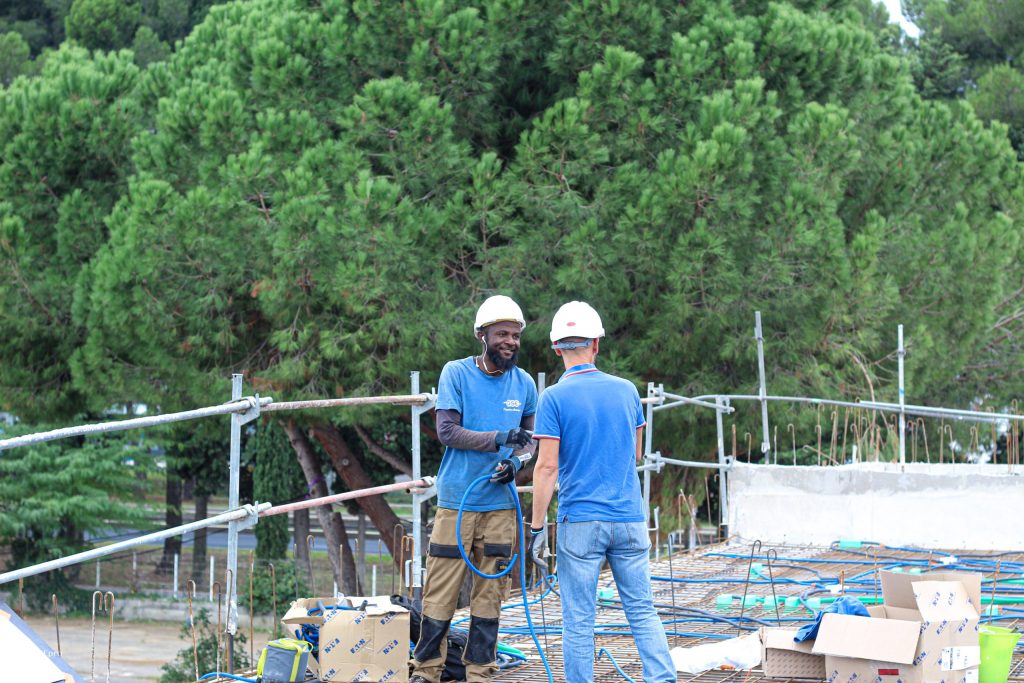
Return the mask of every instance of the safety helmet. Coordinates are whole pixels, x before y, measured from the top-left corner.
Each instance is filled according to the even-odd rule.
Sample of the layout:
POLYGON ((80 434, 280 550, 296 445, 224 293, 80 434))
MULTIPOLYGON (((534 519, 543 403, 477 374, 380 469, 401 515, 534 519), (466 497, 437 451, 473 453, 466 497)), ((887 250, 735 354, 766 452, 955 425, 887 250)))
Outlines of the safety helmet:
POLYGON ((481 329, 499 322, 517 322, 524 330, 526 323, 521 308, 514 300, 507 296, 501 295, 496 295, 488 298, 482 303, 477 312, 474 327, 474 332, 481 329))
POLYGON ((579 301, 572 301, 562 305, 553 317, 549 341, 554 342, 569 337, 580 337, 588 340, 603 337, 605 333, 600 316, 589 304, 579 301))

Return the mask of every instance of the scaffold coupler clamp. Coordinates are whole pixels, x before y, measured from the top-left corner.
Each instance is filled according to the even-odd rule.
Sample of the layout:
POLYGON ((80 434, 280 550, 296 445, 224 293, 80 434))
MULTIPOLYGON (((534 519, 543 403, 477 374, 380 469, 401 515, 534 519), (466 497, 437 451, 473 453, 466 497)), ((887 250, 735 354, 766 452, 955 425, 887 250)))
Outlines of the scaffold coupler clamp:
POLYGON ((239 424, 243 425, 258 418, 260 414, 261 403, 259 394, 243 397, 238 401, 248 403, 248 408, 244 411, 236 414, 239 424))
POLYGON ((416 487, 409 490, 414 498, 414 502, 422 502, 431 498, 436 495, 436 478, 431 476, 423 476, 421 479, 425 485, 421 487, 416 487))
POLYGON ((242 505, 240 509, 246 511, 246 517, 236 521, 238 532, 255 526, 258 521, 260 511, 267 509, 272 505, 269 503, 257 503, 242 505))
POLYGON ((662 455, 659 451, 655 451, 645 456, 645 460, 655 466, 654 473, 660 473, 664 469, 665 463, 662 459, 662 455))

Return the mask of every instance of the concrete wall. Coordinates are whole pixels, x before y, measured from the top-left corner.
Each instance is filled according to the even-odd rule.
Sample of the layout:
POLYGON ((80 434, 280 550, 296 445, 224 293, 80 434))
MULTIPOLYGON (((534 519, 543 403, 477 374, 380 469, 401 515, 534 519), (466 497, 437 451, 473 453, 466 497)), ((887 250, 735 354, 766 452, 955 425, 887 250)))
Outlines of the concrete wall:
POLYGON ((873 541, 890 545, 909 545, 939 549, 1011 550, 1024 548, 1024 466, 988 465, 957 464, 953 465, 865 463, 832 467, 793 467, 736 463, 728 473, 729 535, 780 543, 826 545, 838 539, 873 541))

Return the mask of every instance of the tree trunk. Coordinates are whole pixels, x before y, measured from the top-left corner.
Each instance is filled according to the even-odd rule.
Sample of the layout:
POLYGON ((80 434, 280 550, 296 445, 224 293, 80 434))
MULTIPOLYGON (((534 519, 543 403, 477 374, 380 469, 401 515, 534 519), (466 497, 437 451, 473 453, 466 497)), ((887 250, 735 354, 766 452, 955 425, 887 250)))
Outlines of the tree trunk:
MULTIPOLYGON (((345 529, 340 514, 332 512, 331 505, 316 507, 319 522, 324 533, 335 580, 341 591, 348 595, 358 595, 358 584, 354 564, 345 529), (349 551, 345 553, 339 552, 344 548, 349 551)), ((313 497, 322 497, 329 494, 315 453, 304 432, 290 419, 285 425, 289 440, 296 453, 313 497)), ((300 543, 305 546, 305 538, 300 543)))
MULTIPOLYGON (((336 472, 341 476, 347 488, 353 491, 373 487, 373 483, 363 469, 357 458, 340 433, 332 424, 320 422, 312 426, 311 433, 323 447, 329 456, 336 472)), ((394 529, 401 521, 381 494, 355 499, 367 514, 379 533, 381 540, 387 545, 395 562, 398 561, 400 547, 395 548, 394 529)))
MULTIPOLYGON (((173 463, 169 463, 166 470, 165 521, 165 527, 169 528, 179 526, 183 524, 182 511, 182 486, 181 479, 173 463)), ((181 536, 174 536, 164 540, 162 557, 157 567, 157 574, 164 575, 173 573, 174 559, 175 555, 181 555, 181 536)))
MULTIPOLYGON (((207 527, 194 531, 192 567, 192 576, 198 589, 202 588, 204 576, 208 576, 207 565, 207 527)), ((207 519, 209 495, 196 495, 195 500, 195 510, 194 521, 207 519)))

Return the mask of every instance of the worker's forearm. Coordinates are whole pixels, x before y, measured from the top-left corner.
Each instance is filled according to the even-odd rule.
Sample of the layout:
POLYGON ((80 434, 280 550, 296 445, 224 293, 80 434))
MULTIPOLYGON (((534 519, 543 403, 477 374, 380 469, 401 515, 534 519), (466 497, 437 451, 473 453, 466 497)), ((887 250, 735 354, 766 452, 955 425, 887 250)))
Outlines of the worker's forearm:
POLYGON ((461 414, 454 410, 438 410, 436 420, 437 431, 439 440, 446 446, 458 449, 494 453, 498 451, 496 441, 497 431, 480 432, 467 429, 461 426, 461 414))
POLYGON ((534 471, 533 483, 532 526, 537 529, 546 521, 547 511, 551 501, 557 479, 557 469, 553 470, 538 466, 534 471))

